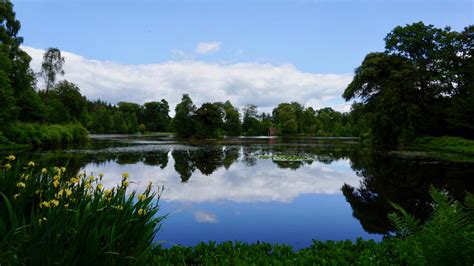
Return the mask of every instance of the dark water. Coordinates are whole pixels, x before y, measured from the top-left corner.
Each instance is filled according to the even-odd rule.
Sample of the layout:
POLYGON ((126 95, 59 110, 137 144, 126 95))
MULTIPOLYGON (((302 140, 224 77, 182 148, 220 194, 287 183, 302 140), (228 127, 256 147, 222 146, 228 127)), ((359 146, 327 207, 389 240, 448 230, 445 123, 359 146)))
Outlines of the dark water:
POLYGON ((361 238, 379 240, 391 229, 386 215, 393 211, 389 202, 396 202, 421 219, 428 218, 432 206, 428 192, 430 186, 446 189, 455 199, 462 199, 466 191, 474 192, 474 163, 455 163, 421 158, 413 159, 366 150, 350 139, 339 141, 312 138, 296 139, 265 138, 227 139, 223 141, 191 144, 164 137, 94 136, 94 140, 88 145, 67 150, 23 152, 16 155, 23 160, 33 160, 43 166, 63 165, 68 161, 68 169, 75 171, 85 171, 89 174, 104 174, 104 186, 112 187, 119 183, 123 172, 130 173, 131 189, 144 190, 149 181, 165 188, 160 199, 161 214, 169 214, 155 240, 167 246, 174 244, 192 245, 202 241, 232 241, 285 243, 297 248, 309 246, 313 239, 326 240, 340 240, 361 238))

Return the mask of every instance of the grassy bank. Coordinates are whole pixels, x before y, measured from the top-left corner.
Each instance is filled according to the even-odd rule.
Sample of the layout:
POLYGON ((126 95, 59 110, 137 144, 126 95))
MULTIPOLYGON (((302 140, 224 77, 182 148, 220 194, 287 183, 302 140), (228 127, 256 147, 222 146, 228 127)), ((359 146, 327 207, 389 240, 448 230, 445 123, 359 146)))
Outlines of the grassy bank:
POLYGON ((48 147, 76 143, 86 142, 88 133, 86 129, 81 124, 52 125, 33 123, 23 123, 17 122, 8 125, 7 127, 2 130, 0 137, 0 146, 6 147, 8 146, 23 145, 48 147))
POLYGON ((458 137, 442 136, 444 137, 420 137, 416 139, 413 143, 413 147, 419 148, 437 151, 444 152, 455 153, 469 155, 474 155, 474 140, 470 140, 458 137))

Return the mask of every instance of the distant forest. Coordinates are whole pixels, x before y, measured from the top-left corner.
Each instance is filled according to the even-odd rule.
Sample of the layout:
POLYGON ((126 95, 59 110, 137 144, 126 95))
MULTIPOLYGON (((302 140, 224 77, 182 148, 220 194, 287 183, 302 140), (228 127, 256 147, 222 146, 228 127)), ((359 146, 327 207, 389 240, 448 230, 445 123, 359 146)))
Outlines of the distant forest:
MULTIPOLYGON (((183 138, 220 138, 224 136, 252 135, 267 135, 270 128, 274 128, 278 135, 345 136, 357 136, 377 144, 395 145, 407 143, 422 135, 435 136, 448 135, 472 138, 474 134, 473 35, 474 26, 467 27, 461 32, 456 32, 447 27, 441 29, 421 22, 394 28, 385 38, 385 51, 368 54, 355 72, 354 78, 342 95, 346 101, 355 100, 349 113, 340 113, 330 108, 314 109, 295 102, 281 103, 270 113, 260 113, 256 105, 248 105, 240 110, 229 102, 209 102, 196 107, 189 95, 185 94, 175 109, 175 117, 169 117, 170 107, 166 100, 148 102, 142 105, 130 102, 108 103, 100 100, 92 101, 85 98, 77 85, 65 80, 58 81, 64 73, 62 67, 65 62, 58 48, 50 48, 45 52, 41 72, 35 74, 30 67, 31 56, 19 48, 24 39, 17 35, 21 24, 15 17, 12 2, 0 2, 0 142, 18 142, 18 135, 29 135, 24 131, 35 127, 41 135, 41 125, 62 124, 73 124, 80 125, 92 133, 172 132, 183 138), (37 88, 37 78, 44 79, 45 88, 37 88)), ((31 142, 36 136, 29 136, 19 142, 31 142)))

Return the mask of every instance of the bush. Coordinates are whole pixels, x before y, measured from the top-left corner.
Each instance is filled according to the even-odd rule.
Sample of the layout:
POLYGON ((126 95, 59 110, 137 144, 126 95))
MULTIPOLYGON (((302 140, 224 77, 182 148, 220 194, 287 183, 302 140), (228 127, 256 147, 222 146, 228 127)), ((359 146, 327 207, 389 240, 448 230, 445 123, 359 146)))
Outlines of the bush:
POLYGON ((275 265, 394 265, 419 265, 421 261, 416 259, 416 253, 410 252, 405 255, 398 250, 402 250, 401 246, 402 242, 392 239, 385 240, 381 243, 377 243, 372 240, 366 240, 358 239, 355 243, 349 240, 343 241, 314 241, 310 247, 295 251, 290 246, 286 245, 263 243, 258 243, 250 244, 238 242, 225 242, 218 244, 214 242, 205 243, 201 243, 193 247, 187 247, 177 246, 167 249, 158 247, 153 250, 154 257, 153 264, 160 265, 275 265))
POLYGON ((394 204, 394 207, 400 212, 391 214, 389 216, 399 236, 402 237, 402 243, 410 243, 404 251, 416 249, 425 260, 428 265, 472 265, 474 262, 474 194, 467 193, 464 205, 449 198, 448 195, 431 187, 430 193, 434 201, 434 211, 432 215, 424 225, 420 225, 419 221, 414 218, 403 210, 400 206, 394 204))
POLYGON ((156 216, 158 209, 158 202, 154 203, 156 194, 152 192, 150 184, 144 194, 136 196, 135 192, 126 195, 128 183, 128 174, 124 173, 121 184, 110 190, 104 189, 101 183, 102 177, 87 176, 83 172, 78 176, 72 176, 65 168, 41 169, 31 161, 26 165, 14 162, 14 156, 9 156, 1 167, 0 174, 0 264, 76 265, 105 264, 137 264, 145 259, 163 217, 156 216))
POLYGON ((213 264, 224 265, 267 265, 271 264, 286 265, 304 265, 308 264, 317 265, 472 265, 474 261, 474 195, 468 193, 464 205, 453 201, 445 194, 432 188, 431 193, 434 200, 434 211, 430 219, 423 225, 397 205, 393 204, 400 214, 390 214, 389 217, 393 223, 397 233, 397 236, 386 236, 381 243, 359 239, 354 243, 350 241, 314 241, 311 246, 294 252, 291 246, 265 243, 248 244, 239 242, 226 242, 218 244, 214 242, 206 243, 201 243, 193 247, 186 247, 176 246, 166 249, 159 246, 153 250, 155 264, 202 265, 213 264))
POLYGON ((86 141, 88 132, 83 126, 79 124, 57 125, 50 125, 30 123, 22 123, 18 122, 10 125, 4 132, 5 136, 12 142, 19 144, 29 144, 33 146, 54 146, 73 143, 78 143, 86 141))

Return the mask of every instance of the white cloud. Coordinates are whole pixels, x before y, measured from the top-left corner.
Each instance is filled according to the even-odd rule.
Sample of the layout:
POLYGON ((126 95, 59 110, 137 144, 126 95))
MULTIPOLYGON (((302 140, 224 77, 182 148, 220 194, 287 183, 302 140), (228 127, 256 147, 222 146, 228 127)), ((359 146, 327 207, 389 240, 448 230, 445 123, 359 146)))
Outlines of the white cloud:
POLYGON ((218 222, 217 217, 215 214, 208 212, 201 211, 197 211, 194 213, 194 217, 197 222, 202 223, 216 223, 218 222))
MULTIPOLYGON (((341 94, 352 78, 352 74, 323 74, 304 72, 290 64, 282 65, 277 65, 249 62, 231 64, 206 62, 194 60, 170 61, 154 64, 140 65, 122 64, 114 62, 89 59, 69 52, 62 52, 66 60, 64 67, 66 73, 63 78, 75 83, 80 87, 82 94, 91 99, 101 99, 113 103, 121 101, 128 101, 140 103, 165 99, 169 102, 173 115, 175 106, 181 99, 182 94, 189 93, 197 107, 205 102, 209 102, 230 100, 234 105, 242 107, 248 104, 256 104, 260 110, 269 111, 281 102, 297 101, 308 107, 311 106, 317 109, 324 107, 331 107, 343 104, 341 94)), ((31 66, 35 72, 39 72, 44 50, 24 46, 22 47, 32 58, 31 66)))
POLYGON ((221 43, 217 42, 212 42, 208 43, 204 42, 199 42, 196 47, 195 52, 199 54, 207 54, 216 52, 220 49, 221 45, 221 43))

